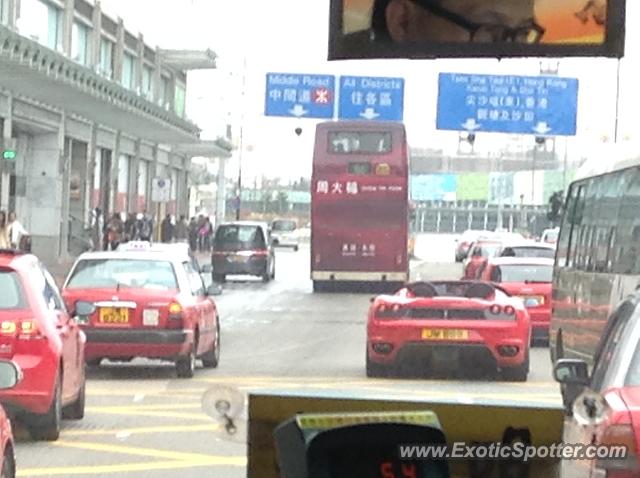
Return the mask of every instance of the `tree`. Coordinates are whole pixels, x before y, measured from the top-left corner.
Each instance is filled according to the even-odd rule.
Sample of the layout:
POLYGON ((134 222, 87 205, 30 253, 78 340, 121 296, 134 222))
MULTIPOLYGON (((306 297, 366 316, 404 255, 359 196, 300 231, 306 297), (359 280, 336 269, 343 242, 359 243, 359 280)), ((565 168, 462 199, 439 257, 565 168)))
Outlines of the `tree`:
POLYGON ((550 196, 549 201, 549 210, 547 214, 548 220, 552 222, 555 227, 560 220, 562 216, 564 203, 564 191, 560 190, 555 192, 550 196))

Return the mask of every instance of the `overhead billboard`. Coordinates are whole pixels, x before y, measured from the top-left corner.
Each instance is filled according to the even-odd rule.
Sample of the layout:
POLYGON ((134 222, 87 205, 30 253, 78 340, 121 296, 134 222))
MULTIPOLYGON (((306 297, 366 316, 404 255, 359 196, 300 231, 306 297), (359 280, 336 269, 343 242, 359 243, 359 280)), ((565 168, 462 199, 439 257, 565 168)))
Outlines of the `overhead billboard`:
POLYGON ((476 57, 540 57, 591 56, 622 57, 624 53, 625 0, 364 0, 331 0, 329 59, 401 58, 476 57))

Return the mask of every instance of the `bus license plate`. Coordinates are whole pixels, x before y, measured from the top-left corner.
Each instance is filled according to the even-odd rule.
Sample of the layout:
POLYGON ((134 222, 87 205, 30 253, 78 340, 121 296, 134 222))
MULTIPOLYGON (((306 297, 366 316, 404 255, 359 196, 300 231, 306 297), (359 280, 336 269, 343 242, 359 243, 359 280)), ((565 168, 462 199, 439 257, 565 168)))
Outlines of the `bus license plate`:
POLYGON ((129 310, 126 308, 100 308, 100 322, 106 324, 128 324, 129 320, 129 310))
POLYGON ((450 329, 423 329, 422 334, 422 340, 467 340, 469 335, 468 330, 450 329))

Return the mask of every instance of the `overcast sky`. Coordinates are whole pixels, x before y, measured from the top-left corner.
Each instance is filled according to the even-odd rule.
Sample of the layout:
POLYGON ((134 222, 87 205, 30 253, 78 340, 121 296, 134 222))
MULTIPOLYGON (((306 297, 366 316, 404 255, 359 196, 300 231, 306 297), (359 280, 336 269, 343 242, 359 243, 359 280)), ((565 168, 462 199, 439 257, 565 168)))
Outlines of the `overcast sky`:
MULTIPOLYGON (((296 177, 310 173, 314 121, 264 117, 265 72, 318 73, 406 77, 405 118, 411 145, 451 149, 457 145, 456 133, 437 132, 435 128, 438 71, 478 73, 536 75, 539 71, 539 60, 467 60, 326 62, 329 0, 101 0, 106 13, 122 17, 128 29, 142 32, 147 42, 166 48, 212 48, 219 56, 219 68, 213 71, 189 73, 187 114, 203 128, 203 138, 213 138, 223 133, 227 121, 234 122, 236 138, 242 122, 245 148, 243 169, 248 176, 259 175, 296 177), (303 136, 297 137, 293 131, 298 124, 303 127, 303 136)), ((560 63, 560 75, 580 78, 578 135, 571 143, 571 154, 578 154, 603 137, 613 137, 615 125, 617 61, 608 59, 562 59, 560 63)), ((619 138, 638 136, 636 112, 640 107, 635 71, 640 71, 640 33, 627 28, 627 54, 621 65, 621 107, 619 138)), ((628 1, 627 24, 634 25, 633 19, 640 19, 640 1, 628 1)), ((486 150, 502 138, 490 135, 478 138, 477 147, 486 150)))

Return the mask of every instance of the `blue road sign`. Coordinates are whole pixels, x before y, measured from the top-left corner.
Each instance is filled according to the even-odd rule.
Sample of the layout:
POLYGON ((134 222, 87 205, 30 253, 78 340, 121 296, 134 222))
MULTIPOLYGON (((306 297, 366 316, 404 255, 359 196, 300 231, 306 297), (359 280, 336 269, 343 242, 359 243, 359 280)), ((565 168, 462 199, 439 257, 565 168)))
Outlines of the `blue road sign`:
POLYGON ((507 76, 440 73, 439 81, 437 129, 476 132, 496 132, 537 135, 542 136, 572 136, 576 134, 578 86, 578 79, 547 76, 507 76))
POLYGON ((335 106, 335 77, 330 75, 322 75, 278 73, 266 73, 266 89, 265 116, 333 119, 335 106))
POLYGON ((340 82, 339 119, 346 120, 372 120, 403 121, 404 96, 404 79, 397 78, 342 76, 340 82))

